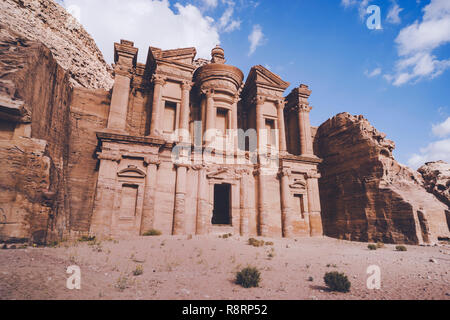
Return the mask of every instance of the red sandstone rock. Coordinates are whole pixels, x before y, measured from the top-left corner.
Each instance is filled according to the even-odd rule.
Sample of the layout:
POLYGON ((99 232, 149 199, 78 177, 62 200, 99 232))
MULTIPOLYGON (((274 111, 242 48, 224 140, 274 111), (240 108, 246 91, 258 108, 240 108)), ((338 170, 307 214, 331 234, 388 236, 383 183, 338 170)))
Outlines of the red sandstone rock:
POLYGON ((425 186, 428 191, 432 193, 439 199, 450 207, 450 164, 443 161, 438 161, 436 162, 431 162, 427 163, 418 170, 422 175, 425 182, 425 186))
POLYGON ((353 116, 347 113, 342 113, 330 119, 319 127, 315 140, 316 153, 324 160, 321 166, 320 192, 324 230, 326 235, 338 238, 357 241, 382 241, 388 243, 405 243, 416 244, 436 241, 438 237, 444 237, 450 235, 445 213, 448 208, 435 197, 424 189, 422 177, 416 172, 396 162, 392 155, 395 145, 392 141, 386 139, 386 135, 378 131, 362 116, 353 116))
POLYGON ((69 73, 71 83, 76 86, 95 89, 101 88, 109 90, 112 86, 112 69, 104 60, 103 56, 92 38, 84 29, 65 9, 55 2, 50 0, 1 0, 0 5, 0 22, 7 24, 9 29, 22 35, 28 39, 40 41, 52 52, 55 59, 61 67, 69 73))
POLYGON ((72 92, 68 74, 58 65, 49 49, 38 42, 29 40, 0 26, 0 161, 2 165, 0 181, 0 205, 2 220, 0 227, 0 240, 31 239, 36 242, 41 242, 65 231, 67 224, 66 180, 68 167, 69 108, 72 92))

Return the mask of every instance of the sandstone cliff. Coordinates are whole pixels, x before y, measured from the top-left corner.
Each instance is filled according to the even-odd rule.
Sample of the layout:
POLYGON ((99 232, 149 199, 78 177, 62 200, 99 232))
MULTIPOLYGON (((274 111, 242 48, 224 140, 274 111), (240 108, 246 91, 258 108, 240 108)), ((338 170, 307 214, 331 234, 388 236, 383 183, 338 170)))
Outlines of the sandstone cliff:
POLYGON ((0 179, 0 240, 15 240, 28 239, 40 243, 62 234, 66 230, 67 194, 67 176, 69 147, 69 108, 72 92, 68 74, 58 65, 49 49, 39 42, 26 39, 0 25, 0 160, 1 164, 0 179))
POLYGON ((414 244, 434 242, 440 237, 447 237, 449 233, 446 217, 447 206, 423 188, 424 181, 419 173, 401 165, 393 159, 394 142, 387 139, 385 134, 379 132, 362 116, 353 116, 347 113, 342 113, 330 119, 320 126, 315 137, 315 151, 324 161, 320 168, 322 176, 320 180, 320 191, 324 231, 327 236, 356 241, 382 241, 388 243, 405 243, 414 244))
POLYGON ((39 41, 49 48, 58 64, 69 73, 71 83, 76 86, 94 89, 110 89, 113 83, 110 66, 106 64, 100 51, 92 38, 77 21, 58 4, 51 0, 1 0, 0 5, 0 23, 7 24, 8 28, 29 39, 39 41))
POLYGON ((443 161, 436 162, 431 162, 427 163, 418 170, 422 175, 424 179, 425 183, 425 187, 428 192, 432 193, 443 202, 450 207, 450 164, 443 161))

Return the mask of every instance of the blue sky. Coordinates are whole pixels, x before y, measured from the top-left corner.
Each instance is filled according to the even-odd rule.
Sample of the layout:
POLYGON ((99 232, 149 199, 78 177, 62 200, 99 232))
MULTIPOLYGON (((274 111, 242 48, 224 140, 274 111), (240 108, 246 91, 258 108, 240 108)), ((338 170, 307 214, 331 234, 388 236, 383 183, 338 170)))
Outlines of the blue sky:
POLYGON ((416 168, 426 161, 450 159, 450 0, 282 0, 278 1, 222 0, 188 0, 172 1, 132 0, 128 1, 108 0, 64 0, 63 4, 76 15, 97 42, 109 63, 112 58, 112 43, 122 38, 133 40, 140 49, 140 60, 145 61, 148 45, 157 46, 165 49, 186 46, 197 46, 200 56, 206 57, 213 46, 219 42, 225 50, 227 62, 241 68, 246 75, 253 65, 262 64, 291 83, 291 89, 301 83, 308 84, 313 91, 310 102, 315 107, 311 114, 312 124, 317 126, 339 112, 364 115, 378 130, 386 133, 388 138, 396 142, 395 159, 416 168), (380 7, 382 30, 370 30, 365 23, 371 14, 365 14, 370 4, 380 7))

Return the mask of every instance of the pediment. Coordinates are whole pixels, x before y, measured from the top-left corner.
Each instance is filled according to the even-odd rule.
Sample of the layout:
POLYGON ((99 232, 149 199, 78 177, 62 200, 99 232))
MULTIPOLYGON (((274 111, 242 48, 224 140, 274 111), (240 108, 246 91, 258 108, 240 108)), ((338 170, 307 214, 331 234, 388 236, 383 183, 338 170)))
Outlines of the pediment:
POLYGON ((166 50, 162 51, 160 57, 167 60, 179 62, 181 63, 192 64, 196 55, 196 49, 194 48, 180 48, 182 49, 166 50))
POLYGON ((289 87, 290 83, 282 80, 280 77, 266 68, 260 65, 253 67, 248 78, 253 80, 258 85, 264 85, 281 89, 285 90, 285 89, 289 87))
POLYGON ((130 166, 120 171, 119 170, 118 175, 119 177, 138 178, 145 178, 146 174, 144 171, 135 166, 130 166))

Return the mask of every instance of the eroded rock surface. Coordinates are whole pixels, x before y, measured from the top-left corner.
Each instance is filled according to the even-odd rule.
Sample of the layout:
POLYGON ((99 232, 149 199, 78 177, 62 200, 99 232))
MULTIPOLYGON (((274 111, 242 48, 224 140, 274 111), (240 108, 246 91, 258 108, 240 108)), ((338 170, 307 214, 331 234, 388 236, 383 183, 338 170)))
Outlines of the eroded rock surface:
POLYGON ((94 89, 102 88, 109 90, 112 86, 113 82, 111 74, 111 67, 107 64, 93 39, 84 29, 63 7, 51 0, 1 0, 0 5, 0 23, 7 24, 9 29, 22 35, 28 39, 40 41, 49 48, 58 64, 69 73, 71 83, 76 86, 94 89))
POLYGON ((347 113, 342 113, 330 119, 320 126, 316 134, 315 143, 316 152, 324 161, 320 168, 322 175, 320 182, 320 192, 324 230, 326 235, 347 240, 362 241, 382 241, 386 243, 405 243, 414 244, 434 242, 440 237, 448 237, 449 231, 446 216, 447 206, 441 202, 433 195, 427 192, 423 186, 424 182, 420 174, 398 163, 392 155, 395 146, 394 142, 386 139, 386 135, 378 131, 362 116, 353 116, 347 113))
POLYGON ((72 93, 69 76, 58 64, 49 49, 39 42, 27 39, 0 25, 0 161, 1 165, 0 182, 0 240, 12 241, 26 239, 36 242, 44 242, 65 232, 68 221, 66 196, 69 147, 69 109, 72 93))
POLYGON ((426 188, 428 192, 432 193, 443 202, 450 207, 450 164, 443 161, 438 161, 436 162, 431 162, 427 163, 417 170, 422 174, 424 179, 426 188))

